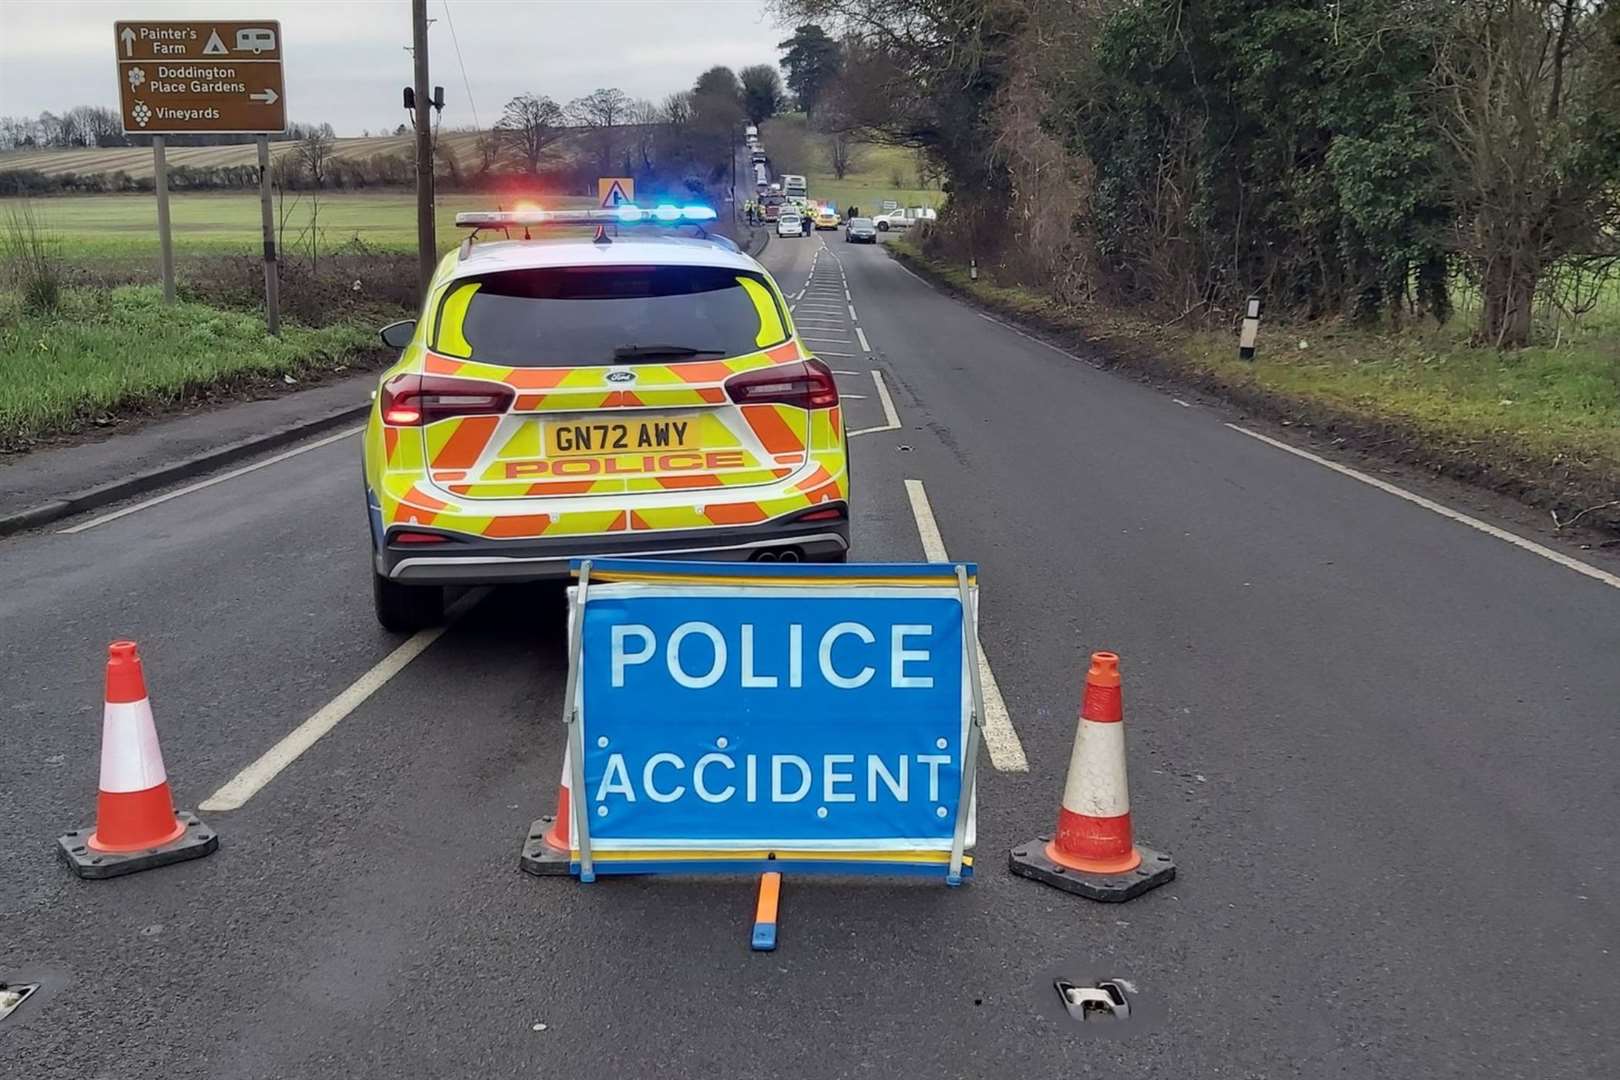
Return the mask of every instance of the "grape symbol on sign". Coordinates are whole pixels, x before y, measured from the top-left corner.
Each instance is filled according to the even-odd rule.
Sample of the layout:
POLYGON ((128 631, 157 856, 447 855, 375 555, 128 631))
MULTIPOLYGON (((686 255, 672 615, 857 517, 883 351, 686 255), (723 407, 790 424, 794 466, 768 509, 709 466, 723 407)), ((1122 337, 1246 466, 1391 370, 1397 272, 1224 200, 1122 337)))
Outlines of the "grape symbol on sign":
POLYGON ((147 125, 151 117, 151 110, 144 101, 137 100, 134 105, 131 111, 133 117, 139 125, 143 127, 147 125))

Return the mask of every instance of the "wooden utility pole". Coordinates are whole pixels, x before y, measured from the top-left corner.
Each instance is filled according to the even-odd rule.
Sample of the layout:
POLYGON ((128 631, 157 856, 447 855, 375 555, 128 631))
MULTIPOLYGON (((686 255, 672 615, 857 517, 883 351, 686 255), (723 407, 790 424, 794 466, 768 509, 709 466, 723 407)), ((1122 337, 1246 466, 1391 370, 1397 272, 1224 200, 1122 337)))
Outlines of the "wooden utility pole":
POLYGON ((415 117, 416 137, 416 166, 419 291, 425 297, 437 263, 434 200, 434 168, 432 138, 432 114, 429 80, 427 0, 412 0, 415 117))

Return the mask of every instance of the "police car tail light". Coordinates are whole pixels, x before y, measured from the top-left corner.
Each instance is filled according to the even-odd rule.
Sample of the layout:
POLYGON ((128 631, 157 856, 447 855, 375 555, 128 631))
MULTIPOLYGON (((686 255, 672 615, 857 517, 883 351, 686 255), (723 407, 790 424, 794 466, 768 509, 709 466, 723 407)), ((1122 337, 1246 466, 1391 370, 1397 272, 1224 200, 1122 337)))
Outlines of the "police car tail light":
POLYGON ((396 426, 415 426, 457 416, 502 414, 508 411, 515 397, 513 389, 496 383, 431 375, 403 374, 387 381, 382 388, 382 415, 385 423, 396 426))
POLYGON ((734 376, 724 384, 731 401, 739 404, 786 404, 808 409, 830 408, 839 404, 839 395, 832 371, 819 360, 811 359, 801 362, 750 371, 734 376))

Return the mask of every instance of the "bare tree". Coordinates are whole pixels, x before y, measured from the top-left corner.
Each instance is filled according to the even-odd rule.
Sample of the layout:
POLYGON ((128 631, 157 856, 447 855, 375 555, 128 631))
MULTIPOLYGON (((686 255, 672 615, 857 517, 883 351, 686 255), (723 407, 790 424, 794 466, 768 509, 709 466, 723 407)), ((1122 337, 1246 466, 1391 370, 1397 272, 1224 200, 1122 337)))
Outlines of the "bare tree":
POLYGON ((648 100, 638 100, 633 106, 629 118, 632 129, 632 150, 639 163, 638 168, 643 171, 651 170, 655 162, 658 131, 663 118, 662 109, 648 100))
POLYGON ((566 133, 563 109, 549 97, 525 94, 513 98, 508 102, 496 127, 497 137, 523 162, 527 172, 536 174, 547 150, 566 133))
POLYGON ((502 154, 502 142, 498 131, 481 132, 473 142, 478 155, 480 175, 486 175, 495 170, 499 164, 502 154))
POLYGON ((843 180, 850 171, 858 166, 861 155, 862 145, 844 131, 832 131, 826 137, 826 146, 828 162, 837 179, 843 180))
POLYGON ((599 175, 611 175, 616 167, 617 128, 627 123, 636 103, 628 94, 617 88, 598 88, 590 94, 572 101, 568 107, 568 115, 574 123, 590 130, 599 175))
POLYGON ((335 148, 335 137, 330 125, 322 125, 307 133, 298 143, 295 151, 296 161, 311 181, 310 214, 308 229, 312 272, 318 270, 318 220, 322 188, 327 178, 328 166, 335 148))
POLYGON ((1452 8, 1452 21, 1438 37, 1436 72, 1442 129, 1452 153, 1458 248, 1481 289, 1480 340, 1498 347, 1519 347, 1529 343, 1535 295, 1554 266, 1573 257, 1615 255, 1620 213, 1620 146, 1600 135, 1620 98, 1620 64, 1613 45, 1617 15, 1600 0, 1464 0, 1452 8))

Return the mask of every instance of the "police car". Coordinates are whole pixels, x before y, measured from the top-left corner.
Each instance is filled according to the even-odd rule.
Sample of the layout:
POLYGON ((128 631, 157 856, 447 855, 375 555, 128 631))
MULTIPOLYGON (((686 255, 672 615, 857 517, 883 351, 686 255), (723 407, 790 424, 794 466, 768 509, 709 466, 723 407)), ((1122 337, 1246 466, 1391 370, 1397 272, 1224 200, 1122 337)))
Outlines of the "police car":
POLYGON ((849 476, 843 419, 834 375, 799 339, 781 291, 765 270, 726 239, 702 232, 715 216, 710 208, 624 205, 612 210, 462 213, 456 221, 473 232, 436 270, 420 318, 386 326, 381 336, 402 355, 381 377, 364 437, 363 464, 377 618, 388 629, 403 631, 430 625, 443 615, 444 586, 564 578, 574 557, 612 555, 772 561, 844 561, 849 545, 849 476))

